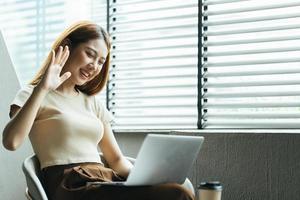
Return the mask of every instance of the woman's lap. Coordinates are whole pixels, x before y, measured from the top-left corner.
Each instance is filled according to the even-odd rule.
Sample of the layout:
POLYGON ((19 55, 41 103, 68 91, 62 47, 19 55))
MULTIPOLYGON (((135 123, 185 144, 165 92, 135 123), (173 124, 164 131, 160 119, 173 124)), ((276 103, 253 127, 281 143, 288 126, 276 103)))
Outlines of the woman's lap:
POLYGON ((106 168, 100 164, 83 164, 73 167, 73 166, 65 168, 63 167, 51 167, 51 170, 43 170, 43 182, 50 200, 51 199, 59 200, 61 199, 68 200, 83 200, 87 199, 92 200, 134 200, 138 199, 149 200, 190 200, 194 199, 190 191, 189 191, 179 184, 164 184, 152 186, 129 186, 93 185, 87 186, 86 183, 89 182, 99 181, 103 182, 118 181, 124 181, 124 179, 116 174, 113 170, 106 168))
POLYGON ((91 188, 87 188, 87 189, 83 196, 83 199, 100 200, 193 200, 192 194, 188 191, 182 186, 178 184, 161 184, 163 185, 149 186, 103 186, 91 188))

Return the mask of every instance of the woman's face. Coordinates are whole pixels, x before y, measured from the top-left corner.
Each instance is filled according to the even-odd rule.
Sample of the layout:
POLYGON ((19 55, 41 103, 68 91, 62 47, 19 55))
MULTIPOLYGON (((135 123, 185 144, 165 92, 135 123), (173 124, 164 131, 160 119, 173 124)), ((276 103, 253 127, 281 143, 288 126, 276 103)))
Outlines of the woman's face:
POLYGON ((71 52, 69 58, 64 67, 61 74, 62 74, 68 71, 71 72, 71 77, 68 79, 76 85, 82 85, 93 79, 97 75, 99 74, 102 68, 108 53, 107 47, 103 39, 95 39, 87 42, 79 44, 75 49, 71 49, 71 52))

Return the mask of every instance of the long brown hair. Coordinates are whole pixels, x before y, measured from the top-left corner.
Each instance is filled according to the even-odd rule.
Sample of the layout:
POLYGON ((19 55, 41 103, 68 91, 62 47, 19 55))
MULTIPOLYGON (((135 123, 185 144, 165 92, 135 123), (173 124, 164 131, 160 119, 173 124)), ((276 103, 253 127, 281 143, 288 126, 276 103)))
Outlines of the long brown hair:
MULTIPOLYGON (((88 95, 93 95, 99 92, 103 89, 106 84, 108 78, 110 62, 110 57, 111 41, 108 33, 100 26, 92 22, 88 21, 81 21, 72 25, 63 32, 55 41, 52 46, 53 51, 57 51, 59 47, 67 42, 70 48, 70 52, 80 44, 87 42, 94 39, 103 39, 106 45, 108 50, 108 54, 101 70, 99 74, 95 78, 83 85, 79 86, 76 85, 75 88, 88 95)), ((52 57, 51 52, 50 52, 45 60, 42 65, 40 69, 33 79, 30 82, 31 85, 36 85, 40 82, 48 68, 52 57)))

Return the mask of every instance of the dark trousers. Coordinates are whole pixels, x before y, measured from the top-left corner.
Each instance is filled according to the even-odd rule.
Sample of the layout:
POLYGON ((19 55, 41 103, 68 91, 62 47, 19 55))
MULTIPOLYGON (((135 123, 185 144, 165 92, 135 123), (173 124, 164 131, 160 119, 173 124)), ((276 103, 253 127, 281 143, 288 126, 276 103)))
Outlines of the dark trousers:
POLYGON ((82 163, 80 164, 75 164, 54 166, 48 167, 42 170, 42 182, 46 191, 49 200, 194 200, 193 194, 182 186, 178 184, 164 184, 152 186, 126 186, 92 185, 88 185, 85 183, 99 181, 103 182, 120 181, 124 181, 124 179, 111 169, 105 167, 101 164, 95 163, 82 163))

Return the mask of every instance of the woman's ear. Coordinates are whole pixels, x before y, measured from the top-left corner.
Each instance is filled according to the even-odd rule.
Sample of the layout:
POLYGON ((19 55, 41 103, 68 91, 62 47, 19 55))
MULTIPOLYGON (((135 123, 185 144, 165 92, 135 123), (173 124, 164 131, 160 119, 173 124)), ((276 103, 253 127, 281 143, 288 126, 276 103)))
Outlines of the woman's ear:
POLYGON ((68 46, 70 51, 72 50, 72 44, 70 39, 66 38, 62 41, 61 46, 65 47, 63 46, 68 46))

